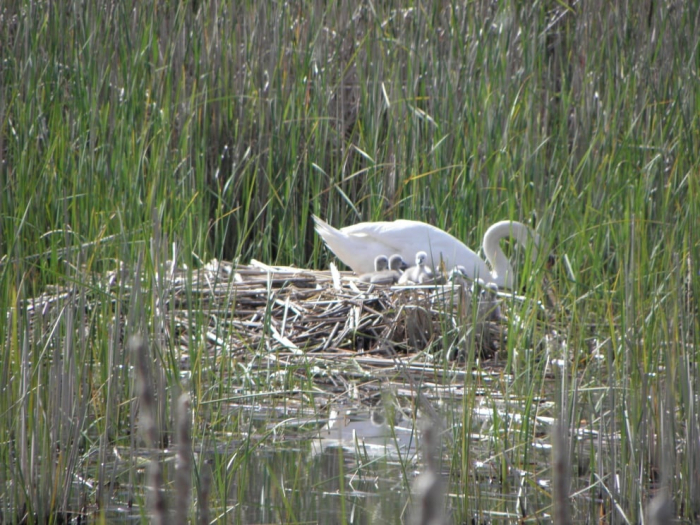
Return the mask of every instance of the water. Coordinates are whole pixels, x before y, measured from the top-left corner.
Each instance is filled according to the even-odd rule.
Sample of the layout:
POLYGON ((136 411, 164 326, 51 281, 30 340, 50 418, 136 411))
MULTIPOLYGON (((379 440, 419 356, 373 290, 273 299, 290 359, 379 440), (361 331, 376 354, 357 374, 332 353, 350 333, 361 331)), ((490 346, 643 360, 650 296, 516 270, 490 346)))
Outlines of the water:
MULTIPOLYGON (((206 476, 211 476, 211 489, 208 499, 210 519, 233 523, 410 523, 422 496, 414 490, 417 477, 426 470, 426 453, 435 456, 441 487, 439 496, 446 511, 447 522, 504 523, 526 518, 548 521, 550 512, 549 464, 551 449, 547 441, 548 417, 541 417, 542 441, 533 443, 528 453, 528 463, 516 465, 514 458, 522 456, 518 450, 499 450, 500 443, 494 439, 494 424, 502 425, 503 433, 522 424, 522 416, 515 411, 521 407, 515 400, 503 401, 491 396, 480 399, 468 419, 463 417, 461 397, 430 402, 443 414, 438 439, 431 452, 421 448, 421 430, 433 422, 424 410, 416 410, 409 397, 387 396, 373 406, 344 398, 313 413, 294 407, 238 408, 238 416, 254 429, 248 436, 219 436, 218 442, 197 447, 195 456, 199 477, 196 493, 206 476), (469 471, 469 479, 459 479, 460 471, 469 471), (462 421, 470 422, 469 432, 460 437, 465 430, 462 421), (463 446, 468 446, 467 458, 463 457, 463 446)), ((131 521, 145 512, 142 488, 147 485, 146 470, 148 455, 143 451, 137 455, 136 476, 123 469, 111 494, 106 514, 110 521, 131 521)), ((168 451, 160 457, 166 481, 167 498, 172 508, 176 499, 172 481, 175 473, 173 452, 168 451)), ((201 505, 194 495, 194 507, 201 505)))

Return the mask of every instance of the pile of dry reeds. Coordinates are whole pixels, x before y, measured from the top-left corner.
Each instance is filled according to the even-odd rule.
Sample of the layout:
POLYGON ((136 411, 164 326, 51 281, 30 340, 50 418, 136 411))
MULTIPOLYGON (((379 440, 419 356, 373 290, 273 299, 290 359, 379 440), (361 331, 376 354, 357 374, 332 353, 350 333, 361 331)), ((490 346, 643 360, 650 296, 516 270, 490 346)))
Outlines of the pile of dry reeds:
POLYGON ((157 283, 157 290, 146 292, 144 284, 114 272, 92 278, 90 286, 57 287, 25 303, 30 325, 30 335, 46 335, 53 320, 68 310, 95 309, 97 301, 111 301, 114 305, 115 322, 123 335, 135 329, 124 330, 124 324, 136 317, 128 311, 140 307, 141 297, 154 297, 164 342, 179 349, 186 356, 192 340, 199 340, 192 331, 202 329, 202 315, 206 320, 206 340, 210 349, 243 358, 252 351, 282 351, 292 354, 327 353, 352 351, 390 357, 400 353, 425 351, 436 352, 445 351, 447 359, 462 359, 475 348, 477 358, 492 358, 502 345, 504 332, 497 318, 473 310, 476 304, 467 281, 451 282, 441 286, 379 286, 362 283, 350 272, 308 270, 289 267, 273 267, 254 261, 245 266, 215 260, 194 271, 165 264, 165 269, 151 281, 157 283), (451 343, 445 344, 447 334, 451 343))
MULTIPOLYGON (((445 349, 441 340, 446 330, 463 341, 449 358, 463 358, 468 348, 478 348, 477 357, 491 358, 501 345, 503 333, 500 323, 492 316, 480 312, 476 315, 469 283, 462 281, 439 286, 384 287, 361 283, 349 272, 307 270, 288 267, 271 267, 255 261, 248 266, 234 266, 229 263, 212 261, 196 274, 189 286, 189 293, 208 305, 204 308, 210 316, 210 341, 220 340, 222 333, 228 333, 225 343, 235 355, 266 345, 269 350, 283 350, 294 353, 327 352, 352 350, 390 356, 396 353, 445 349)), ((180 344, 186 344, 189 311, 172 309, 182 328, 180 344)))

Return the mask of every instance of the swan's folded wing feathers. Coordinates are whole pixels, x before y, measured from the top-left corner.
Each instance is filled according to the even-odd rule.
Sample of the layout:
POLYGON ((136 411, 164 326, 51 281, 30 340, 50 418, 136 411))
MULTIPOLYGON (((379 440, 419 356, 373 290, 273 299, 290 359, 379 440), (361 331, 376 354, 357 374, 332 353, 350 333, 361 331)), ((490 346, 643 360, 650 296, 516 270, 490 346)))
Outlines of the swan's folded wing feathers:
POLYGON ((448 232, 434 226, 422 222, 402 219, 392 222, 366 222, 336 229, 314 216, 317 231, 331 251, 342 261, 358 273, 373 272, 373 260, 377 255, 399 253, 405 261, 412 261, 418 251, 428 251, 428 265, 432 267, 440 267, 448 271, 456 265, 461 265, 466 275, 471 278, 479 277, 507 288, 512 288, 514 280, 513 271, 510 262, 499 245, 500 239, 513 236, 518 243, 526 246, 532 244, 533 258, 538 252, 539 238, 529 227, 516 221, 501 221, 489 227, 484 235, 482 246, 491 267, 471 249, 448 232))

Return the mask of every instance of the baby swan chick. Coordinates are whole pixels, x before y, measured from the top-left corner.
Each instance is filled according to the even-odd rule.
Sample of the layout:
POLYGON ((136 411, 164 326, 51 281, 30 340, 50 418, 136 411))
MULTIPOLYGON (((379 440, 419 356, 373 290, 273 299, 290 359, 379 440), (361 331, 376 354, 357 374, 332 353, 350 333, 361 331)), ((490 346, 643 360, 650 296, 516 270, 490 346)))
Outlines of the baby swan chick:
POLYGON ((389 259, 389 269, 381 271, 375 273, 370 282, 376 284, 389 285, 397 283, 402 274, 402 268, 406 268, 406 264, 400 254, 394 254, 389 259))
POLYGON ((371 282, 372 276, 379 272, 388 270, 389 266, 388 258, 384 255, 380 255, 374 258, 374 266, 375 270, 374 272, 370 272, 360 275, 359 280, 362 282, 371 282))
POLYGON ((426 284, 432 282, 433 278, 433 271, 425 265, 428 257, 426 252, 421 251, 416 254, 415 266, 409 268, 403 273, 398 281, 398 284, 426 284))
POLYGON ((477 278, 474 282, 473 293, 478 294, 478 308, 477 319, 480 321, 499 322, 503 320, 503 315, 500 308, 500 302, 498 298, 498 286, 492 282, 485 282, 481 278, 477 278))
POLYGON ((363 274, 359 279, 363 282, 367 282, 372 284, 387 285, 395 284, 399 279, 401 275, 401 269, 405 264, 402 258, 399 254, 394 254, 388 260, 388 268, 378 269, 367 274, 363 274))

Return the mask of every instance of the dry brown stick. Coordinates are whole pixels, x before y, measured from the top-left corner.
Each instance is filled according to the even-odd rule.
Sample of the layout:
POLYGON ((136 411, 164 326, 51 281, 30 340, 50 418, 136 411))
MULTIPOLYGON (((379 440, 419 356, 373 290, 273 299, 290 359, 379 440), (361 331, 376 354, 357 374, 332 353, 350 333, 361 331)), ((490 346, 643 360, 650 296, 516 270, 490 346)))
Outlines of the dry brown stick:
POLYGON ((151 493, 152 521, 157 525, 164 525, 167 519, 167 508, 163 491, 163 478, 158 455, 155 450, 159 441, 159 432, 157 427, 155 411, 156 407, 155 398, 150 370, 148 345, 143 337, 137 335, 130 337, 128 345, 131 353, 136 359, 137 383, 137 391, 141 405, 141 422, 148 447, 154 450, 154 455, 149 464, 148 470, 151 493))

